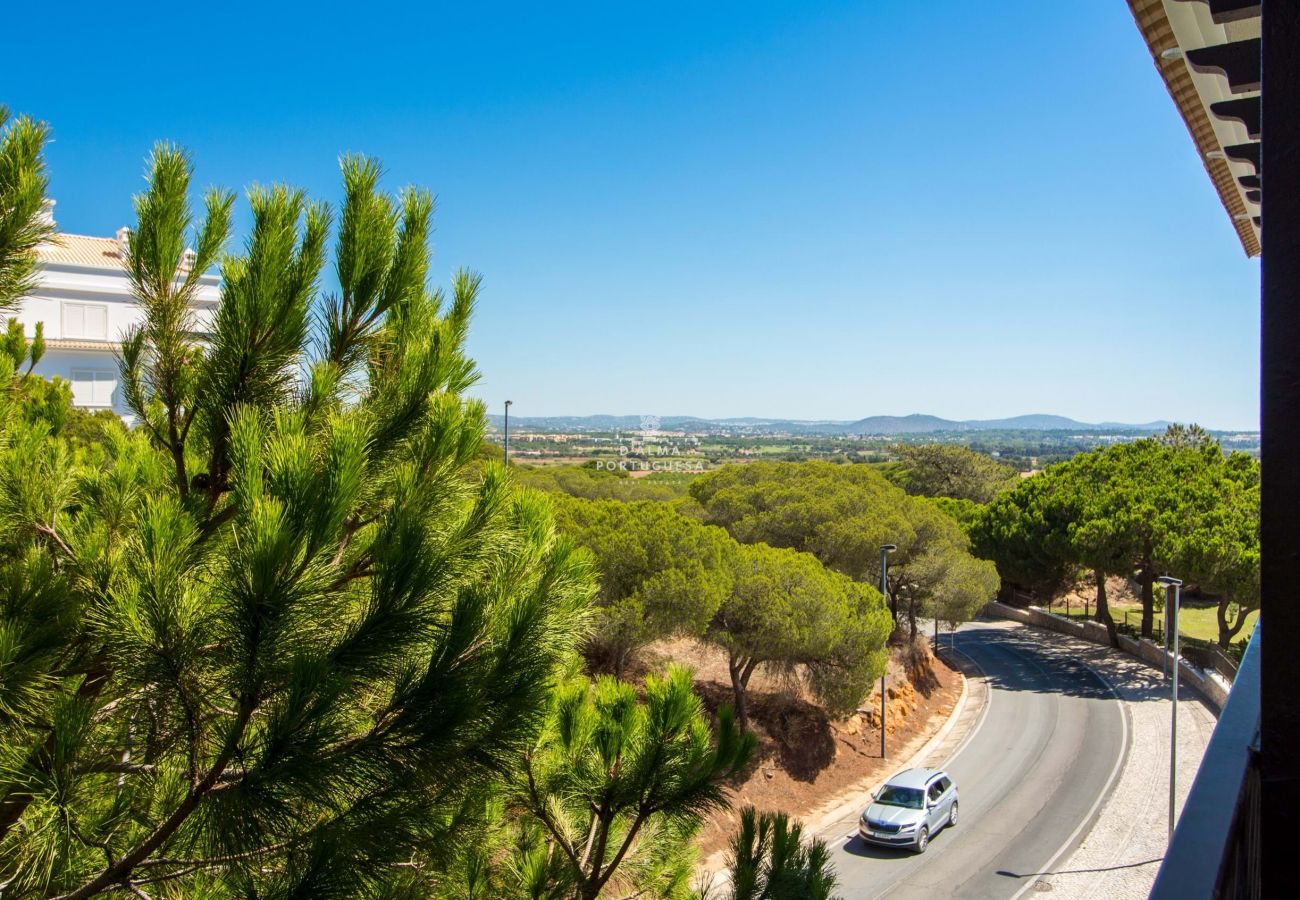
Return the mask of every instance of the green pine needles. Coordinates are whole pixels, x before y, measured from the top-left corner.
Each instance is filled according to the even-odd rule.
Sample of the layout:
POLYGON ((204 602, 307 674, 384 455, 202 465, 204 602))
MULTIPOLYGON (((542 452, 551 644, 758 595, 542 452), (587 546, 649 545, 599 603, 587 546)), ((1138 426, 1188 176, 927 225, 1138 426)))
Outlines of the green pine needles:
POLYGON ((527 755, 517 802, 534 818, 553 845, 542 878, 533 883, 547 888, 541 895, 594 900, 609 886, 614 897, 645 893, 659 897, 688 897, 692 858, 686 844, 707 813, 727 805, 721 779, 736 775, 754 750, 755 739, 740 732, 729 709, 721 709, 715 741, 687 670, 671 666, 664 676, 650 676, 645 680, 643 704, 634 685, 605 675, 592 684, 585 677, 574 678, 556 693, 549 721, 538 743, 527 755))
POLYGON ((807 840, 800 824, 791 822, 785 814, 759 813, 751 806, 742 810, 739 829, 732 842, 729 862, 730 888, 723 896, 728 900, 830 900, 837 881, 825 841, 815 838, 807 840))
POLYGON ((19 300, 35 287, 37 268, 36 247, 53 236, 54 228, 50 218, 42 215, 48 184, 48 175, 42 151, 49 136, 48 126, 25 115, 11 120, 8 108, 0 103, 0 316, 8 316, 14 311, 19 300))
MULTIPOLYGON (((485 409, 462 395, 477 376, 463 347, 480 280, 461 272, 447 295, 427 287, 432 199, 425 191, 383 194, 374 160, 344 159, 345 200, 334 230, 330 209, 285 186, 251 191, 252 231, 243 249, 227 256, 233 196, 210 191, 200 216, 190 208, 191 164, 181 150, 161 144, 150 161, 148 190, 136 200, 127 271, 147 318, 121 348, 124 394, 139 427, 107 430, 94 452, 72 452, 46 417, 12 414, 23 399, 9 392, 0 445, 0 892, 6 897, 85 897, 118 890, 155 897, 430 896, 447 864, 485 823, 483 809, 536 751, 555 683, 580 641, 594 584, 589 560, 556 533, 546 501, 514 491, 500 466, 482 461, 485 409), (220 264, 223 303, 206 335, 193 309, 201 273, 220 264), (318 285, 332 233, 340 294, 322 299, 318 285)), ((6 155, 31 146, 31 125, 20 122, 4 135, 6 155)), ((693 724, 688 752, 702 754, 704 737, 693 724)), ((717 801, 707 790, 690 809, 717 801)))

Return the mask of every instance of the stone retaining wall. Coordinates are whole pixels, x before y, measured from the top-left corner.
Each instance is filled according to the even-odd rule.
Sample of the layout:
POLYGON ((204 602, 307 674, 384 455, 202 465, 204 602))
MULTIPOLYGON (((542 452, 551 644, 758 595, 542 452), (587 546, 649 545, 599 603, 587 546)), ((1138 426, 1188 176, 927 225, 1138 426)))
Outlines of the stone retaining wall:
MULTIPOLYGON (((1047 612, 1038 607, 1018 608, 994 601, 985 606, 985 613, 1072 636, 1105 646, 1110 644, 1106 626, 1094 621, 1077 621, 1047 612)), ((1221 711, 1227 699, 1227 690, 1219 681, 1182 660, 1179 665, 1180 681, 1199 692, 1216 712, 1221 711)), ((1118 638, 1122 650, 1156 668, 1163 668, 1165 661, 1172 659, 1172 654, 1166 654, 1163 647, 1147 639, 1136 639, 1120 634, 1118 638)))

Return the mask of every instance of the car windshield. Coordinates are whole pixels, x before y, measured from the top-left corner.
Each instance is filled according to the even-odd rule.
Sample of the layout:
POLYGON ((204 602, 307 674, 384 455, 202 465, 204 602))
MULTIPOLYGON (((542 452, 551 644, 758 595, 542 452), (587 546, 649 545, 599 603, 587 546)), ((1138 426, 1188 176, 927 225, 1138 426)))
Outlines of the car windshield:
POLYGON ((922 789, 908 788, 885 785, 875 799, 877 803, 913 809, 922 809, 924 795, 922 789))

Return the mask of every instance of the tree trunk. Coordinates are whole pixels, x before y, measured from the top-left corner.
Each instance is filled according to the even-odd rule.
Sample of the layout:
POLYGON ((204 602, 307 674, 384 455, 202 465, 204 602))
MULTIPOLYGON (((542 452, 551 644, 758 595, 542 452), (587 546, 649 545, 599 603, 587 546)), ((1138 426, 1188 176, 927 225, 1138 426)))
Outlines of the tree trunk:
POLYGON ((1221 649, 1228 650, 1232 641, 1241 631, 1252 609, 1240 606, 1234 622, 1228 623, 1228 610, 1231 603, 1230 598, 1220 597, 1216 611, 1218 623, 1218 644, 1221 649))
POLYGON ((1115 647, 1119 647, 1117 628, 1109 610, 1105 584, 1105 573, 1100 570, 1096 570, 1095 575, 1097 587, 1095 620, 1105 625, 1111 645, 1115 647))
POLYGON ((908 608, 908 617, 910 633, 910 640, 914 642, 917 636, 916 607, 916 601, 914 597, 909 597, 908 608))
POLYGON ((1153 634, 1154 608, 1154 585, 1156 574, 1153 567, 1148 563, 1144 563, 1139 572, 1139 579, 1141 586, 1142 618, 1141 625, 1141 636, 1151 638, 1153 634))
POLYGON ((596 900, 608 875, 602 877, 605 850, 608 838, 610 822, 603 808, 597 815, 596 837, 595 846, 588 858, 585 872, 581 873, 582 881, 579 887, 579 895, 586 900, 596 900))
POLYGON ((729 671, 733 689, 738 726, 742 734, 749 734, 749 725, 747 703, 747 687, 748 675, 744 674, 746 664, 739 658, 733 655, 729 659, 729 671))

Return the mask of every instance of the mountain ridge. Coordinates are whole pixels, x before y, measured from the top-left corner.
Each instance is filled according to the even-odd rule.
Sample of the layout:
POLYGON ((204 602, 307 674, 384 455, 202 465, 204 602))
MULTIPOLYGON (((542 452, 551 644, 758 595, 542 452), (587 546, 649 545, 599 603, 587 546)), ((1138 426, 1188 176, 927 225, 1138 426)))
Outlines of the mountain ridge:
MULTIPOLYGON (((645 430, 649 428, 666 431, 677 431, 695 428, 733 429, 747 431, 804 434, 879 436, 928 433, 1001 430, 1048 431, 1070 430, 1151 433, 1162 431, 1171 423, 1164 420, 1142 423, 1099 422, 1088 423, 1053 414, 1029 414, 997 419, 953 420, 926 414, 915 413, 905 416, 870 416, 855 420, 805 420, 757 417, 640 416, 600 414, 584 416, 511 416, 512 429, 524 431, 572 431, 645 430)), ((498 430, 503 426, 503 416, 490 414, 489 419, 498 430)))

